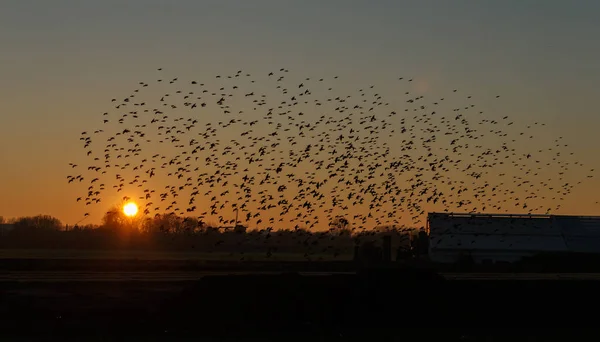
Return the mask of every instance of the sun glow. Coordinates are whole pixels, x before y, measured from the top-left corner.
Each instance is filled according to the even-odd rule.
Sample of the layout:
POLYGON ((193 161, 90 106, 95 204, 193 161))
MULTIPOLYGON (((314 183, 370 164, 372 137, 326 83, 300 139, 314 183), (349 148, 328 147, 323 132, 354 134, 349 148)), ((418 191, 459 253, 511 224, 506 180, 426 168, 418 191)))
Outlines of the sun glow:
POLYGON ((136 204, 132 202, 131 202, 129 203, 128 203, 123 206, 123 212, 126 216, 130 217, 134 217, 138 212, 138 208, 136 204))

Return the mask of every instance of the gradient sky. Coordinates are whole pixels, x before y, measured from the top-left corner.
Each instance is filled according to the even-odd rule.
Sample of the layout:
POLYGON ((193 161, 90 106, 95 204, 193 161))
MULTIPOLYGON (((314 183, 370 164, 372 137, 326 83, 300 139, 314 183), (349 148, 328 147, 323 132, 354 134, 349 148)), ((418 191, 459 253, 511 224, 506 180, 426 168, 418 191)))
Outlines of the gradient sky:
MULTIPOLYGON (((530 121, 544 121, 549 135, 563 136, 584 164, 600 170, 598 157, 600 114, 596 101, 600 78, 599 1, 517 0, 488 1, 306 0, 162 0, 97 1, 87 0, 5 0, 0 3, 0 133, 0 215, 7 217, 48 213, 70 224, 79 220, 82 212, 74 210, 74 199, 78 194, 66 185, 67 164, 81 155, 80 132, 98 127, 99 115, 106 110, 110 99, 128 94, 138 81, 152 77, 157 67, 167 68, 173 75, 198 75, 198 79, 241 69, 259 73, 282 66, 300 74, 321 75, 343 75, 348 82, 384 84, 390 75, 407 75, 426 82, 429 92, 457 88, 502 95, 503 102, 494 105, 494 111, 530 121)), ((563 205, 562 214, 599 214, 600 178, 596 177, 576 188, 563 205)))

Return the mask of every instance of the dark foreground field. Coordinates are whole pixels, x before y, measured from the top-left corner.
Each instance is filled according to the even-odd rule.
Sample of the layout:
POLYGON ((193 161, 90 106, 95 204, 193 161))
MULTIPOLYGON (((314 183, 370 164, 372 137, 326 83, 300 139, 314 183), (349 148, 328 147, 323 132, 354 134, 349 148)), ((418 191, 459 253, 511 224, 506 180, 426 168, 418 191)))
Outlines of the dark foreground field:
POLYGON ((298 266, 285 265, 291 271, 305 271, 301 274, 281 272, 282 266, 272 267, 271 274, 256 274, 266 270, 266 265, 249 267, 250 274, 240 274, 240 267, 224 268, 220 273, 238 273, 234 275, 216 275, 215 264, 201 272, 195 269, 161 270, 159 266, 135 269, 129 264, 120 269, 106 266, 85 270, 54 260, 47 269, 37 270, 31 265, 18 271, 9 261, 0 266, 0 340, 97 341, 105 340, 146 341, 176 341, 194 337, 204 340, 230 340, 243 341, 256 339, 310 341, 316 340, 341 341, 362 339, 366 341, 400 340, 479 341, 597 341, 600 335, 595 329, 595 309, 599 303, 600 276, 580 275, 578 280, 551 280, 547 274, 538 278, 534 275, 448 275, 444 277, 427 271, 402 268, 373 269, 350 273, 315 271, 298 266))
POLYGON ((85 282, 1 282, 0 329, 3 342, 18 336, 48 340, 99 340, 117 337, 126 340, 175 340, 191 337, 248 340, 259 337, 283 338, 307 341, 319 338, 336 341, 381 338, 403 339, 410 336, 423 339, 491 341, 517 341, 521 340, 558 341, 598 340, 598 333, 593 333, 595 315, 591 312, 598 302, 593 296, 599 284, 591 281, 447 281, 406 284, 384 283, 371 276, 288 276, 252 276, 206 277, 196 282, 147 282, 143 281, 85 282))

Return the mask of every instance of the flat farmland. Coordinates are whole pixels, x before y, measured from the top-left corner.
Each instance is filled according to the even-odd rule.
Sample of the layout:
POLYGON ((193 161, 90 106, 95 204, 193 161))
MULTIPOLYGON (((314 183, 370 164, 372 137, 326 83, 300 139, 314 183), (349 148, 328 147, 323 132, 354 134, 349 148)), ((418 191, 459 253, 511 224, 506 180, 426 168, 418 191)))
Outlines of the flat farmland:
MULTIPOLYGON (((277 335, 273 340, 290 340, 306 341, 336 336, 334 340, 354 340, 361 336, 367 341, 374 330, 404 338, 411 334, 416 338, 436 340, 507 341, 529 340, 521 329, 506 336, 494 336, 499 330, 495 327, 474 332, 472 326, 486 327, 514 307, 528 308, 514 313, 515 329, 523 322, 531 329, 539 321, 547 326, 564 311, 572 312, 596 293, 600 274, 502 273, 442 273, 443 281, 416 273, 376 276, 356 272, 356 264, 349 261, 245 261, 203 258, 203 254, 172 253, 49 251, 4 251, 0 260, 0 341, 10 341, 25 334, 44 340, 114 340, 114 336, 133 336, 128 340, 187 340, 181 336, 196 336, 205 340, 229 338, 240 341, 266 336, 277 335), (431 330, 427 336, 413 328, 421 323, 419 317, 427 317, 433 321, 451 317, 453 330, 431 330), (569 295, 553 303, 548 300, 548 293, 569 295), (380 314, 395 311, 390 317, 380 314)), ((580 314, 580 325, 594 317, 580 314)), ((580 340, 571 332, 562 341, 580 340)), ((557 332, 551 332, 545 327, 542 334, 556 336, 557 332)))
POLYGON ((98 250, 54 249, 0 249, 0 260, 5 259, 50 259, 93 260, 155 260, 153 261, 174 260, 213 261, 250 261, 254 260, 259 261, 279 260, 284 261, 303 261, 312 260, 337 261, 352 260, 353 255, 339 255, 335 257, 331 254, 311 254, 308 259, 301 253, 273 253, 271 256, 267 257, 266 253, 238 253, 216 252, 174 251, 151 251, 129 250, 98 250))
MULTIPOLYGON (((159 270, 151 271, 134 271, 4 271, 0 272, 0 282, 92 282, 148 282, 152 283, 185 282, 197 281, 207 276, 242 275, 272 275, 281 274, 283 271, 240 271, 236 270, 226 271, 215 270, 211 271, 163 271, 159 270)), ((534 281, 540 280, 557 281, 575 281, 579 280, 594 281, 600 281, 600 274, 596 273, 504 273, 439 273, 444 279, 451 281, 534 281)), ((352 271, 315 271, 311 272, 297 272, 301 275, 320 275, 324 276, 346 274, 357 274, 352 271)))

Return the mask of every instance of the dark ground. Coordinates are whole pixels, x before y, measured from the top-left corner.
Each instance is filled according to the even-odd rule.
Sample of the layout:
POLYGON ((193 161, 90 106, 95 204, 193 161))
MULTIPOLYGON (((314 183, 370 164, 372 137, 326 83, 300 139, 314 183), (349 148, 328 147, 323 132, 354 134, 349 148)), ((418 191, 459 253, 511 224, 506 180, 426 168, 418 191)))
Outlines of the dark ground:
MULTIPOLYGON (((600 282, 595 280, 447 280, 428 271, 395 268, 362 270, 356 274, 302 275, 289 273, 277 275, 209 275, 217 269, 215 263, 206 268, 201 279, 180 281, 157 277, 161 280, 129 280, 113 276, 117 270, 122 273, 174 271, 162 263, 139 262, 137 270, 130 262, 95 261, 86 265, 87 274, 97 274, 95 279, 76 278, 18 279, 16 265, 33 272, 40 268, 31 263, 2 261, 0 275, 12 272, 14 279, 0 281, 0 340, 97 341, 106 340, 145 341, 162 340, 166 341, 183 340, 193 336, 219 340, 228 339, 243 341, 261 337, 283 340, 310 341, 314 340, 337 341, 364 339, 369 341, 421 339, 427 341, 597 341, 600 335, 594 328, 597 324, 595 311, 600 301, 598 294, 600 282)), ((221 267, 223 272, 279 270, 286 267, 290 271, 316 271, 315 265, 256 265, 221 267)), ((70 271, 81 275, 85 261, 72 262, 46 261, 46 274, 70 271)), ((334 273, 350 266, 337 265, 334 273)))

